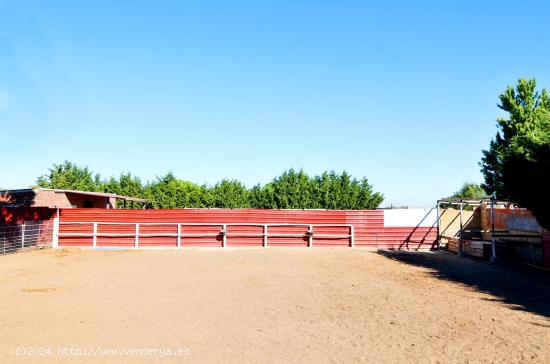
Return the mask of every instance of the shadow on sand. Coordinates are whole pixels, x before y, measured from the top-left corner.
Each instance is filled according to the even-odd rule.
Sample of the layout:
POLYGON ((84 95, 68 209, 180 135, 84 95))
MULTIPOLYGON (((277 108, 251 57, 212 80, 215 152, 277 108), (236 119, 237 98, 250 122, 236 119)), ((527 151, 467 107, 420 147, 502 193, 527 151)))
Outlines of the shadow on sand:
POLYGON ((486 300, 497 300, 510 305, 511 309, 523 310, 550 318, 550 271, 539 271, 533 268, 503 264, 494 264, 484 261, 480 261, 469 258, 460 258, 453 254, 445 251, 431 252, 417 252, 381 250, 377 253, 390 259, 399 261, 403 263, 430 269, 433 276, 439 279, 460 283, 471 287, 476 290, 493 295, 495 298, 486 300))

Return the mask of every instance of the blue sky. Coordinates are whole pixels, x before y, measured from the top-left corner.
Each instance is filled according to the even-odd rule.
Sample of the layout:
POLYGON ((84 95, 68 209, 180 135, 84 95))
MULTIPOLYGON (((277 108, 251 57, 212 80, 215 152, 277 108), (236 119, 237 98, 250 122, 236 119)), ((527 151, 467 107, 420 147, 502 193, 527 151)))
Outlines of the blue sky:
POLYGON ((498 94, 521 77, 535 77, 540 87, 550 87, 550 2, 541 1, 414 1, 8 1, 0 0, 0 131, 3 153, 0 187, 8 188, 28 187, 53 164, 68 159, 107 176, 129 171, 147 180, 171 170, 180 178, 208 184, 225 177, 238 179, 249 185, 266 182, 287 168, 303 168, 312 175, 329 169, 345 170, 358 177, 366 176, 386 197, 384 205, 432 206, 437 198, 450 194, 466 181, 482 181, 477 162, 496 131, 495 120, 501 114, 496 106, 498 94))

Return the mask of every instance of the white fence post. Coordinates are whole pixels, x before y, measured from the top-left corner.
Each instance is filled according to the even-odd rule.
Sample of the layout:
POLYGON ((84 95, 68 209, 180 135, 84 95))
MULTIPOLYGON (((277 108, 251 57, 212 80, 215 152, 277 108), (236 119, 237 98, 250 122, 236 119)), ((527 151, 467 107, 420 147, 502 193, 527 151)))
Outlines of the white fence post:
POLYGON ((226 248, 227 244, 227 225, 224 224, 222 229, 222 244, 223 248, 226 248))
POLYGON ((23 250, 24 246, 25 238, 26 222, 24 222, 22 226, 22 240, 21 247, 23 250))
POLYGON ((134 243, 134 247, 137 248, 139 247, 139 223, 136 223, 135 226, 135 234, 134 243))
POLYGON ((95 222, 93 224, 93 245, 92 243, 93 248, 96 248, 97 246, 97 232, 98 224, 99 223, 95 222))
POLYGON ((177 226, 177 247, 180 248, 181 246, 181 224, 178 223, 177 226))
POLYGON ((52 248, 58 248, 59 244, 59 218, 57 217, 53 219, 53 225, 52 244, 52 248))
POLYGON ((309 225, 308 236, 308 247, 312 247, 313 241, 313 226, 311 225, 309 225))
POLYGON ((263 227, 263 247, 267 247, 268 245, 268 226, 266 223, 263 227))
POLYGON ((460 220, 459 218, 460 223, 459 240, 458 253, 457 253, 459 257, 462 257, 463 255, 463 210, 463 204, 461 200, 460 205, 460 216, 459 214, 460 220))

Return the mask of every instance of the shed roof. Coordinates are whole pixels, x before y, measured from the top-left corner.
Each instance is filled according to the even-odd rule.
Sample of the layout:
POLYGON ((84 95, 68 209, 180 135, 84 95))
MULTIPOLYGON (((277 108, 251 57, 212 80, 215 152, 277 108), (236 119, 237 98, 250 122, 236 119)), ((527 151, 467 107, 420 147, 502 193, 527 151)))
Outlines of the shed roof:
POLYGON ((140 202, 144 203, 148 200, 129 196, 120 195, 112 193, 95 192, 87 191, 72 190, 60 189, 36 188, 27 188, 25 189, 20 189, 4 190, 0 191, 0 194, 13 194, 26 193, 33 192, 37 190, 50 191, 61 193, 79 194, 81 195, 101 197, 110 198, 114 198, 129 201, 140 202))

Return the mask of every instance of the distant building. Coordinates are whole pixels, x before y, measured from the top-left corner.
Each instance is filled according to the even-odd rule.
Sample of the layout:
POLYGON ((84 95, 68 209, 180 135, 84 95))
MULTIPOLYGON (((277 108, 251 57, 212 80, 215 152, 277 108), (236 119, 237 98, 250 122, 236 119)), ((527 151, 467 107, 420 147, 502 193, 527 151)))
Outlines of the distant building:
POLYGON ((113 209, 117 208, 117 200, 123 203, 124 208, 127 203, 139 202, 144 204, 147 200, 127 196, 123 196, 111 193, 66 190, 39 188, 31 188, 27 189, 21 189, 0 191, 0 207, 37 207, 54 209, 59 208, 100 208, 113 209))

